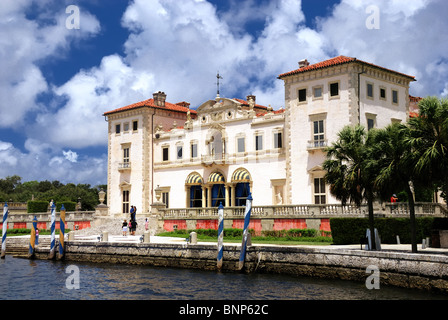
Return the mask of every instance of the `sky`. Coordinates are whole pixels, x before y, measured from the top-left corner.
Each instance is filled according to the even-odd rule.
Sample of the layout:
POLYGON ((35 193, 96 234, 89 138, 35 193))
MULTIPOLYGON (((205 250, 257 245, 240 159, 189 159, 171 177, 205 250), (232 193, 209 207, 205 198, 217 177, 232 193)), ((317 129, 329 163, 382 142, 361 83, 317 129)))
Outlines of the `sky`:
POLYGON ((223 78, 220 82, 220 97, 244 99, 249 94, 256 95, 257 103, 277 109, 284 106, 283 80, 276 79, 278 75, 298 68, 298 60, 307 59, 312 64, 340 55, 350 56, 417 77, 410 87, 410 95, 447 97, 448 93, 448 0, 161 0, 0 0, 0 178, 19 174, 23 181, 57 180, 63 183, 86 183, 94 186, 107 183, 107 123, 102 113, 150 98, 153 92, 164 91, 169 102, 189 101, 193 109, 216 96, 216 75, 218 71, 223 78))

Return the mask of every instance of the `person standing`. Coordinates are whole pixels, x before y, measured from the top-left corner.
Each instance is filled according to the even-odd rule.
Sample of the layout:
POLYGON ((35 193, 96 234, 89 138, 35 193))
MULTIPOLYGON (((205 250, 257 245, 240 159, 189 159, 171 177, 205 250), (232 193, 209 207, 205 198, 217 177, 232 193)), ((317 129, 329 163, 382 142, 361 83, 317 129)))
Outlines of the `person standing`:
POLYGON ((131 223, 131 230, 132 228, 131 233, 131 235, 135 235, 135 231, 136 231, 137 224, 136 220, 132 220, 131 223))
POLYGON ((397 204, 398 199, 396 195, 397 194, 393 194, 390 200, 391 201, 392 209, 396 209, 397 207, 396 202, 397 204))
POLYGON ((123 236, 126 236, 127 234, 128 224, 126 220, 126 218, 122 224, 122 232, 123 236))

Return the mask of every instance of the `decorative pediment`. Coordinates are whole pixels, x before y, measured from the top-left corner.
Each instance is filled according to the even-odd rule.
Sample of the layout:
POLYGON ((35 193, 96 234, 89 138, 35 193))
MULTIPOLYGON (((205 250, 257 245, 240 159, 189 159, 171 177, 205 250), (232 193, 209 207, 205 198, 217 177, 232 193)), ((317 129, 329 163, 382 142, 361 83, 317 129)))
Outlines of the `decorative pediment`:
POLYGON ((324 170, 322 166, 321 165, 317 165, 308 170, 309 173, 323 172, 324 170))
POLYGON ((236 109, 242 104, 232 99, 224 98, 218 98, 220 99, 213 100, 209 100, 201 105, 197 109, 198 114, 209 113, 213 114, 218 112, 219 111, 224 111, 228 109, 236 109))
POLYGON ((131 188, 131 184, 130 183, 126 181, 122 181, 119 185, 120 189, 125 190, 127 190, 131 188))

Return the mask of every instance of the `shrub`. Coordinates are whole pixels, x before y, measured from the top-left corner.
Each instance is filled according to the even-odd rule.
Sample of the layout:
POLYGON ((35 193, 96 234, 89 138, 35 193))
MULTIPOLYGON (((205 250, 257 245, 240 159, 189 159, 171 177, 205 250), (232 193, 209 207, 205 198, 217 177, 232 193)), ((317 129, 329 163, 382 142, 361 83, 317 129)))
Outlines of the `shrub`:
POLYGON ((63 205, 67 212, 70 211, 75 211, 76 209, 76 202, 66 201, 61 201, 60 203, 56 203, 56 211, 59 213, 63 203, 63 205))
POLYGON ((47 211, 49 204, 47 201, 42 201, 34 200, 32 201, 28 201, 27 204, 27 212, 30 213, 38 213, 47 212, 47 211))

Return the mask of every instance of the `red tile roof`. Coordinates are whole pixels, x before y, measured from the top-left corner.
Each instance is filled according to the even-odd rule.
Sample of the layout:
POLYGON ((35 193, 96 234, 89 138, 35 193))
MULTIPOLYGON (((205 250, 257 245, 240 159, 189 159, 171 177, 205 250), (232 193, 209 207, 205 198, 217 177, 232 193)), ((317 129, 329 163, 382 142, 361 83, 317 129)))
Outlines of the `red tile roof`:
POLYGON ((418 102, 424 98, 418 97, 417 97, 409 95, 410 101, 411 102, 418 102))
MULTIPOLYGON (((277 114, 284 113, 285 111, 285 109, 279 109, 277 110, 272 110, 272 114, 277 114)), ((264 112, 258 113, 255 115, 258 117, 264 116, 268 114, 268 111, 264 112)))
POLYGON ((337 57, 330 59, 314 64, 309 65, 286 73, 281 74, 277 77, 280 79, 288 76, 297 74, 309 71, 316 70, 343 64, 354 62, 358 62, 362 64, 381 69, 387 71, 392 72, 405 77, 415 80, 415 76, 410 76, 402 73, 375 65, 355 58, 343 56, 342 55, 337 57))
MULTIPOLYGON (((249 104, 246 100, 235 98, 231 99, 237 101, 240 103, 246 106, 249 106, 249 104)), ((266 106, 258 105, 260 104, 255 104, 254 106, 255 108, 266 109, 267 111, 267 107, 266 106)))
POLYGON ((166 110, 177 112, 187 113, 189 110, 192 115, 196 115, 197 114, 196 110, 190 109, 185 106, 189 104, 185 102, 182 102, 178 104, 174 104, 167 102, 165 102, 165 106, 164 107, 158 106, 154 103, 154 99, 150 99, 142 101, 123 107, 110 111, 106 112, 103 114, 104 116, 115 113, 122 112, 130 110, 144 107, 148 107, 166 110))

